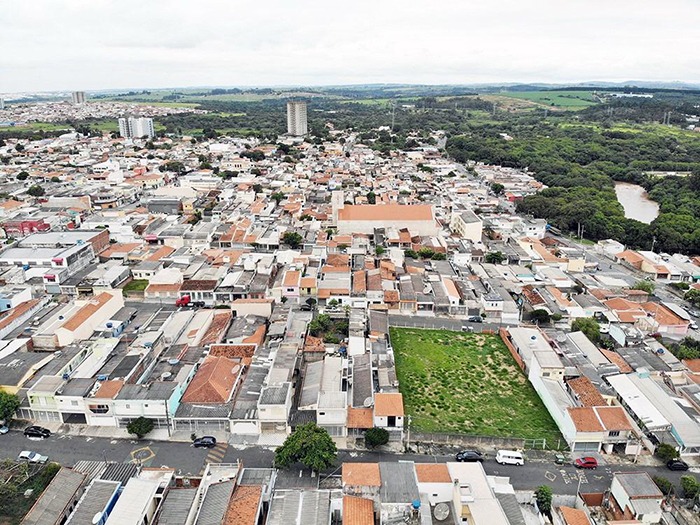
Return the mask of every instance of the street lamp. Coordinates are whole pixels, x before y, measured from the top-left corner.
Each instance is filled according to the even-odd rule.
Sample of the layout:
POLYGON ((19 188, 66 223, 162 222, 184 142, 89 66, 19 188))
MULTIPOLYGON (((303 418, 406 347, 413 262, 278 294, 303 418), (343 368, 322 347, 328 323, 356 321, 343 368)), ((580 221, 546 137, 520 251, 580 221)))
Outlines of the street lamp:
POLYGON ((407 432, 406 447, 406 451, 408 452, 410 448, 410 427, 412 419, 411 415, 407 415, 407 432))

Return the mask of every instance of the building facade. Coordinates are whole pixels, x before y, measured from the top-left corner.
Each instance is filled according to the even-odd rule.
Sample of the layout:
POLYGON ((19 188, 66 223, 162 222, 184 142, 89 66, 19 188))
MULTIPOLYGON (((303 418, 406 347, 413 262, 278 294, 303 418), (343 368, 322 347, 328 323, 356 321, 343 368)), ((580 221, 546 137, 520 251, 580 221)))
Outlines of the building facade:
POLYGON ((306 102, 296 101, 289 101, 287 104, 287 127, 289 135, 298 136, 304 136, 308 134, 307 115, 307 106, 306 102))

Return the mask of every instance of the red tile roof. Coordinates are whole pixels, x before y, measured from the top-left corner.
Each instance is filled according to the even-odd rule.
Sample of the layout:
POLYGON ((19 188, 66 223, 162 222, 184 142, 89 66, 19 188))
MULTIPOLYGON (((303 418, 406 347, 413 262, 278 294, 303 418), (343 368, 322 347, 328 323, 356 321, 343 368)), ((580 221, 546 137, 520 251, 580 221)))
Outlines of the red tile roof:
POLYGON ((374 412, 375 416, 403 416, 404 414, 403 398, 401 393, 377 393, 375 396, 375 401, 374 412))
POLYGON ((182 402, 189 403, 225 403, 230 399, 241 365, 234 360, 223 357, 209 355, 205 359, 182 397, 182 402))
POLYGON ((78 310, 67 322, 62 325, 62 328, 72 331, 77 329, 88 319, 96 313, 106 304, 114 298, 110 293, 103 292, 78 310))
POLYGON ((260 502, 262 494, 262 487, 258 486, 238 485, 235 489, 229 502, 223 525, 256 525, 260 506, 260 502))
POLYGON ((420 221, 433 220, 433 210, 432 205, 408 205, 386 204, 384 205, 345 205, 342 209, 338 210, 338 221, 420 221))
POLYGON ((374 525, 375 521, 374 516, 374 507, 373 500, 369 499, 351 496, 343 496, 343 506, 342 521, 343 525, 374 525))
POLYGON ((381 484, 381 477, 378 463, 352 463, 346 462, 342 464, 342 482, 343 486, 370 486, 379 487, 381 484))

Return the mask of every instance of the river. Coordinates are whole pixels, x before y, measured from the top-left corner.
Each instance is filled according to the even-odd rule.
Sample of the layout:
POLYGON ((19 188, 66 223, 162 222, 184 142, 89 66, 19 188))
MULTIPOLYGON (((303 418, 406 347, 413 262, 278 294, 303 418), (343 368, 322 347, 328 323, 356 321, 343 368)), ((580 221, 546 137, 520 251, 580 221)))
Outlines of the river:
POLYGON ((654 201, 650 200, 644 188, 638 185, 622 182, 615 182, 615 189, 617 200, 622 204, 626 218, 634 219, 644 223, 649 224, 659 215, 659 205, 654 201))

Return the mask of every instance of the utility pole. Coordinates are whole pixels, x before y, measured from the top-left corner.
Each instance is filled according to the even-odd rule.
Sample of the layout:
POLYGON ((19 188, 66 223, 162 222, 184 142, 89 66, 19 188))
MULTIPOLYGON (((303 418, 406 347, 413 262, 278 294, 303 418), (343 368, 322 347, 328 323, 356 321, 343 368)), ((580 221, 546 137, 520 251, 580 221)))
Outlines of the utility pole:
POLYGON ((656 240, 656 237, 654 236, 653 235, 651 247, 651 252, 654 252, 654 248, 656 240))
POLYGON ((493 108, 492 113, 494 117, 496 113, 496 104, 494 101, 493 106, 493 108))

